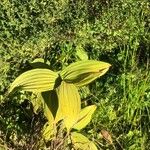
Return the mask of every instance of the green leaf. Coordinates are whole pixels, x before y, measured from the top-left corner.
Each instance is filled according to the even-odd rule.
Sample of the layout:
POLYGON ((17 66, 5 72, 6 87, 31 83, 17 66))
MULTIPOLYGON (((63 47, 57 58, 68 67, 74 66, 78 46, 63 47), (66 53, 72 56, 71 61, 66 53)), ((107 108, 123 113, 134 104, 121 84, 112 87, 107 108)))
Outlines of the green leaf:
POLYGON ((77 122, 73 127, 74 129, 81 130, 83 128, 91 121, 92 115, 96 109, 96 106, 94 105, 90 105, 92 106, 88 106, 81 110, 80 114, 79 115, 78 121, 77 122))
POLYGON ((44 113, 50 123, 55 121, 53 120, 55 119, 58 108, 58 99, 57 94, 55 90, 51 90, 53 91, 49 91, 43 92, 41 94, 43 99, 43 103, 44 113))
POLYGON ((111 65, 108 63, 103 62, 99 61, 91 60, 83 60, 85 61, 80 61, 72 64, 67 67, 62 71, 61 70, 60 75, 62 79, 63 80, 68 83, 72 83, 78 86, 83 86, 88 84, 95 80, 97 78, 105 74, 108 70, 111 65))
POLYGON ((32 63, 29 64, 31 65, 33 69, 40 68, 45 68, 50 69, 50 68, 49 64, 48 64, 44 62, 44 59, 40 58, 35 59, 32 63))
POLYGON ((57 77, 58 79, 58 74, 48 69, 34 69, 29 71, 28 71, 22 74, 18 77, 15 80, 11 85, 10 90, 9 88, 9 93, 10 93, 16 89, 20 89, 25 91, 38 92, 42 92, 50 90, 53 90, 56 83, 55 84, 57 77))
POLYGON ((81 106, 81 102, 79 94, 77 88, 73 84, 65 83, 63 80, 62 82, 59 89, 58 93, 59 101, 59 108, 61 112, 62 116, 64 120, 64 123, 68 131, 70 130, 72 126, 76 123, 78 116, 80 112, 81 106))
POLYGON ((81 134, 76 132, 72 132, 71 134, 71 138, 73 145, 76 150, 97 150, 97 148, 95 144, 93 143, 95 142, 90 141, 88 138, 81 134))
POLYGON ((47 141, 51 140, 52 139, 55 132, 55 130, 53 129, 55 129, 52 123, 48 123, 48 121, 44 126, 42 130, 42 137, 47 141))
POLYGON ((34 61, 32 63, 40 62, 44 63, 44 59, 42 58, 38 58, 34 59, 34 61))
POLYGON ((78 45, 76 48, 76 54, 79 58, 81 60, 88 60, 88 55, 87 54, 81 45, 78 45))
POLYGON ((31 97, 31 102, 33 106, 34 113, 37 113, 38 109, 42 106, 42 102, 41 98, 42 98, 40 93, 33 93, 31 97))

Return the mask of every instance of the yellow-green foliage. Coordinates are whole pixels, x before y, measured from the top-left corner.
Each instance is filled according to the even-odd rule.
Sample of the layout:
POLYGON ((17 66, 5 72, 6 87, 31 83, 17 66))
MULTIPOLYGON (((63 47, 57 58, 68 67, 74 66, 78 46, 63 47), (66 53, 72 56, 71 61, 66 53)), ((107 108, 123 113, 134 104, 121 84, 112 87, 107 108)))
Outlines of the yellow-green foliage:
MULTIPOLYGON (((86 126, 90 122, 92 115, 96 109, 95 105, 85 107, 85 108, 81 109, 81 101, 80 96, 78 90, 78 86, 80 86, 88 84, 100 76, 106 73, 110 66, 110 64, 103 62, 96 61, 91 60, 81 61, 72 64, 59 73, 62 79, 57 85, 57 87, 54 86, 57 82, 57 78, 60 78, 58 73, 52 71, 48 69, 34 69, 26 72, 17 77, 10 87, 10 94, 15 88, 23 90, 34 92, 33 94, 37 94, 37 99, 38 104, 35 110, 36 112, 39 106, 43 103, 44 113, 47 118, 48 122, 44 127, 42 132, 44 137, 46 141, 51 139, 56 133, 54 132, 57 128, 56 123, 62 119, 64 123, 64 126, 67 130, 68 137, 70 133, 72 128, 80 130, 86 126), (69 83, 67 82, 69 79, 69 83)), ((80 149, 87 149, 88 147, 93 150, 93 148, 96 149, 96 146, 85 137, 83 135, 72 132, 71 139, 75 147, 82 145, 80 149), (84 144, 77 144, 81 139, 83 139, 84 144)), ((30 101, 33 102, 33 106, 35 106, 35 102, 34 98, 30 101)))
POLYGON ((90 60, 86 60, 84 61, 80 61, 72 64, 65 68, 60 74, 63 80, 69 83, 72 83, 78 86, 83 86, 88 84, 97 78, 101 76, 107 72, 110 66, 110 64, 103 62, 91 60, 89 61, 90 60))
POLYGON ((74 129, 81 130, 82 129, 91 121, 92 115, 96 109, 96 106, 94 105, 90 105, 92 106, 88 106, 84 108, 81 110, 76 123, 73 127, 74 129))
POLYGON ((28 71, 22 74, 17 78, 15 80, 11 85, 9 92, 9 93, 13 91, 15 88, 19 88, 26 91, 38 92, 42 92, 50 90, 53 90, 55 84, 55 80, 58 78, 58 74, 50 70, 46 69, 35 69, 28 71))
POLYGON ((61 112, 62 115, 64 120, 64 123, 69 133, 70 130, 76 122, 81 109, 81 102, 77 87, 74 84, 66 83, 63 81, 62 81, 61 85, 60 85, 58 94, 59 100, 59 105, 61 112))
POLYGON ((97 148, 93 142, 88 140, 88 138, 81 134, 76 132, 72 132, 71 134, 71 138, 73 145, 73 147, 77 150, 79 149, 84 150, 97 150, 97 148))

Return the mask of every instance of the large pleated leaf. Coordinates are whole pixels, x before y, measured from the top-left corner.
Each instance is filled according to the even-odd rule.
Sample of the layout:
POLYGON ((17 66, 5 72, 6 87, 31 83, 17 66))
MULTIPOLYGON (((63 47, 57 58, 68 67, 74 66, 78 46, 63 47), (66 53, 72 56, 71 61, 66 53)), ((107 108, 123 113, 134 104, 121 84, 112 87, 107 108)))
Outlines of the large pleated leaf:
POLYGON ((56 115, 54 122, 56 123, 59 122, 59 121, 64 119, 64 117, 61 110, 61 107, 59 107, 57 112, 56 115))
POLYGON ((97 148, 95 144, 93 143, 95 142, 90 141, 88 138, 81 134, 76 132, 72 132, 71 135, 71 140, 75 149, 78 150, 97 150, 97 148))
POLYGON ((59 100, 59 107, 61 108, 59 108, 61 111, 63 119, 64 117, 64 122, 67 129, 69 131, 74 124, 76 123, 78 116, 80 112, 81 106, 81 102, 79 94, 77 88, 73 84, 65 83, 63 80, 60 86, 58 94, 59 100))
POLYGON ((108 63, 99 61, 91 60, 82 60, 84 61, 80 61, 72 64, 67 67, 60 73, 61 77, 64 81, 69 83, 73 83, 78 86, 83 86, 88 84, 97 78, 105 74, 108 70, 111 65, 108 63))
POLYGON ((92 106, 88 106, 81 110, 80 114, 79 115, 78 121, 77 122, 73 127, 74 129, 81 130, 83 128, 91 121, 92 115, 96 109, 96 106, 94 105, 90 105, 92 106))
POLYGON ((51 90, 53 91, 49 91, 43 92, 41 94, 43 99, 43 103, 44 113, 50 123, 54 123, 54 119, 55 119, 58 108, 58 99, 57 94, 55 90, 51 90))
POLYGON ((10 90, 9 88, 9 93, 16 89, 18 89, 18 88, 26 91, 37 92, 41 92, 51 90, 53 90, 56 83, 56 79, 58 78, 58 74, 48 69, 35 69, 28 71, 22 74, 18 77, 15 80, 11 85, 10 90))
POLYGON ((49 124, 57 123, 58 121, 62 119, 61 114, 60 110, 59 112, 58 109, 58 100, 57 91, 55 90, 50 90, 52 91, 48 91, 40 93, 34 93, 34 95, 32 97, 31 101, 33 105, 35 114, 40 107, 42 107, 43 108, 45 117, 48 119, 49 124))

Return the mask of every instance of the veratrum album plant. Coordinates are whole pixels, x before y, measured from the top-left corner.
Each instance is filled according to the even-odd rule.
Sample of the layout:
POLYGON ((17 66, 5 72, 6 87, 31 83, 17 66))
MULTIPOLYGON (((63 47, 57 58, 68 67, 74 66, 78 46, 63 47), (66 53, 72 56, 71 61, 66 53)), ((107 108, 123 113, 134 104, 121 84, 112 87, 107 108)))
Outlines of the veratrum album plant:
POLYGON ((29 91, 33 93, 33 97, 31 100, 33 106, 36 106, 34 110, 36 114, 36 112, 39 107, 42 107, 45 115, 48 120, 44 127, 42 131, 43 138, 46 142, 50 141, 51 144, 48 146, 52 149, 65 149, 69 148, 70 149, 93 150, 97 150, 96 145, 86 137, 79 132, 91 121, 92 115, 96 109, 95 105, 88 106, 84 108, 81 108, 81 99, 78 90, 79 87, 84 86, 90 83, 97 78, 105 74, 108 70, 111 65, 109 63, 93 60, 85 60, 73 63, 58 73, 51 70, 44 66, 44 62, 38 67, 37 62, 35 67, 33 62, 32 66, 36 68, 25 72, 15 79, 15 80, 11 85, 9 89, 9 93, 13 93, 17 90, 29 91), (36 100, 34 99, 36 94, 36 100))

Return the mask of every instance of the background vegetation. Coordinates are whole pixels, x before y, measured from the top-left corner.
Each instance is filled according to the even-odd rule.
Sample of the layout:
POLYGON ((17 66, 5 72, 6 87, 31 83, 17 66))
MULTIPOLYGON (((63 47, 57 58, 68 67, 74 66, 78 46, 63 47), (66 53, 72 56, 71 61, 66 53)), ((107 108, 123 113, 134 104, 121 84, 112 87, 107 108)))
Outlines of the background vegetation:
POLYGON ((107 74, 94 82, 89 86, 90 92, 85 89, 80 92, 87 105, 92 104, 96 104, 98 108, 91 123, 83 132, 87 136, 91 139, 96 142, 99 149, 103 149, 148 150, 150 146, 150 67, 150 11, 150 4, 148 0, 67 0, 23 0, 1 0, 0 3, 0 91, 0 147, 8 145, 6 147, 18 150, 25 149, 39 149, 40 131, 46 121, 43 117, 43 112, 39 110, 37 114, 33 113, 33 107, 28 100, 30 96, 21 92, 17 93, 13 97, 5 98, 9 85, 18 75, 27 70, 31 69, 30 63, 36 58, 44 58, 50 65, 53 70, 59 70, 70 63, 86 57, 85 52, 89 59, 101 60, 111 63, 112 67, 107 74), (113 144, 102 134, 108 132, 113 140, 113 144), (89 97, 84 99, 85 95, 89 97))

